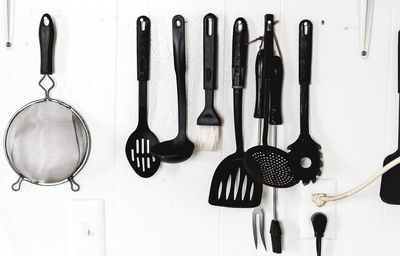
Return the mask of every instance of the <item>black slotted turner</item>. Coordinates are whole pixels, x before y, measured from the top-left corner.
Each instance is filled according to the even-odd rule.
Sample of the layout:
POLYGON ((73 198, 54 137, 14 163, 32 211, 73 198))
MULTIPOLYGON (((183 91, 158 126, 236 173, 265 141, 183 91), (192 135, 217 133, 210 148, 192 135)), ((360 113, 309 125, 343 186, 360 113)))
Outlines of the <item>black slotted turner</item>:
POLYGON ((247 58, 248 36, 247 22, 242 18, 237 18, 234 24, 233 33, 232 68, 232 77, 234 96, 234 119, 236 146, 236 152, 225 158, 218 166, 214 174, 211 185, 209 197, 209 202, 211 205, 237 208, 252 208, 260 205, 262 194, 262 184, 258 183, 248 176, 243 164, 243 153, 244 155, 242 132, 242 92, 244 85, 247 58))
MULTIPOLYGON (((400 205, 400 166, 398 164, 389 171, 382 175, 380 191, 380 196, 382 201, 389 204, 400 205)), ((384 166, 395 159, 400 157, 400 133, 398 136, 398 149, 393 153, 385 158, 383 164, 384 166)), ((398 36, 398 92, 400 96, 400 32, 400 30, 398 36)), ((398 128, 400 132, 400 108, 399 111, 399 126, 398 128)))
POLYGON ((293 160, 293 165, 304 185, 307 185, 310 181, 315 182, 317 177, 321 175, 322 162, 321 160, 322 154, 320 150, 321 146, 310 137, 309 130, 309 87, 311 79, 312 40, 313 36, 313 27, 311 21, 307 20, 302 20, 299 25, 299 73, 300 95, 300 134, 297 140, 292 144, 288 146, 290 156, 293 160), (309 162, 307 166, 307 161, 309 162))
POLYGON ((273 57, 273 15, 267 14, 265 18, 264 49, 263 77, 264 81, 264 116, 263 139, 263 145, 259 145, 248 149, 244 155, 244 164, 248 172, 256 181, 272 187, 281 188, 286 188, 296 185, 299 181, 292 167, 292 161, 288 154, 282 150, 268 145, 268 123, 275 124, 281 123, 279 99, 281 95, 274 90, 274 95, 271 95, 271 87, 273 83, 279 83, 283 72, 283 67, 278 56, 279 61, 273 57), (275 104, 271 106, 270 102, 275 104), (274 96, 274 99, 269 99, 274 96))
POLYGON ((147 82, 149 78, 150 45, 150 22, 149 18, 145 16, 142 16, 137 19, 137 76, 139 83, 139 114, 138 125, 136 129, 129 137, 126 144, 125 151, 128 161, 135 172, 141 177, 146 178, 153 176, 160 166, 160 159, 150 154, 150 148, 159 142, 156 136, 149 128, 147 120, 147 82))

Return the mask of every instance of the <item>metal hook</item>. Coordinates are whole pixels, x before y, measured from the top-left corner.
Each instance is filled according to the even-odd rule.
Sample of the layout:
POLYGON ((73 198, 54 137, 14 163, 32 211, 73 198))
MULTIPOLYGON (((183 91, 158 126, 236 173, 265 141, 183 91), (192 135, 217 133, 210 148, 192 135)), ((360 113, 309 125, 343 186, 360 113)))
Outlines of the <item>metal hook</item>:
POLYGON ((50 99, 49 92, 50 94, 50 90, 54 88, 55 84, 55 83, 51 76, 47 74, 45 74, 39 81, 39 83, 38 83, 41 88, 45 91, 45 97, 46 99, 50 99), (45 88, 42 84, 42 83, 46 77, 48 77, 52 84, 51 85, 48 89, 45 88))
POLYGON ((80 185, 74 181, 76 180, 73 179, 73 177, 69 177, 71 178, 68 178, 68 182, 69 181, 71 186, 71 190, 74 192, 76 192, 80 190, 80 185))
POLYGON ((20 176, 19 176, 18 180, 14 183, 13 183, 11 187, 13 191, 19 191, 21 187, 21 183, 22 183, 24 179, 20 176))

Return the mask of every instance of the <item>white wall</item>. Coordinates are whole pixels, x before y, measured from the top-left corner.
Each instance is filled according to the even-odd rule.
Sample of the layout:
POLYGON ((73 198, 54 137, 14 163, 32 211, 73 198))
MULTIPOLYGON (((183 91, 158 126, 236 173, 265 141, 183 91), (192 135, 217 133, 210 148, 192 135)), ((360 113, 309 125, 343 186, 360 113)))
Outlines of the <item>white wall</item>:
MULTIPOLYGON (((376 0, 369 59, 363 61, 359 56, 357 1, 327 0, 181 1, 86 0, 82 1, 16 0, 14 46, 10 52, 0 47, 0 100, 1 108, 0 123, 4 127, 13 113, 23 104, 43 96, 37 84, 39 73, 38 25, 42 14, 49 11, 57 26, 55 75, 57 86, 51 95, 66 101, 80 111, 90 126, 93 142, 92 152, 88 164, 77 177, 82 189, 77 193, 70 192, 68 185, 52 187, 40 187, 24 183, 21 192, 13 192, 10 187, 17 178, 4 157, 0 158, 0 256, 68 255, 68 202, 72 199, 105 199, 107 255, 211 255, 230 256, 266 254, 261 250, 255 251, 252 238, 251 209, 226 209, 210 206, 207 201, 210 183, 214 170, 223 157, 234 151, 233 114, 231 80, 231 42, 233 21, 240 16, 247 19, 251 39, 263 34, 263 15, 271 12, 279 22, 276 29, 282 49, 285 73, 283 95, 284 125, 279 128, 279 145, 283 148, 296 139, 299 130, 298 46, 298 24, 304 17, 314 22, 313 72, 311 90, 311 134, 323 147, 325 169, 322 177, 336 179, 338 192, 344 191, 370 176, 380 167, 385 156, 395 150, 397 139, 397 31, 400 27, 400 2, 395 0, 376 0), (179 165, 163 164, 155 177, 144 180, 133 172, 125 158, 124 148, 127 137, 135 129, 137 120, 136 44, 136 18, 141 15, 148 15, 152 21, 151 78, 149 85, 149 124, 161 141, 173 137, 177 129, 176 85, 172 59, 171 20, 174 14, 182 14, 186 20, 188 127, 189 136, 194 140, 196 131, 195 121, 203 106, 202 73, 202 17, 210 11, 219 17, 219 66, 216 105, 224 120, 221 146, 217 152, 196 152, 190 160, 179 165)), ((336 204, 336 239, 323 242, 324 255, 398 255, 397 239, 400 234, 400 207, 384 205, 379 198, 379 182, 375 182, 362 193, 336 204)), ((284 233, 284 255, 311 255, 315 253, 314 240, 300 240, 300 195, 303 185, 280 191, 278 211, 284 233)), ((254 95, 254 66, 258 43, 249 48, 247 85, 244 95, 244 127, 246 148, 256 143, 256 121, 253 117, 254 95)), ((266 190, 264 199, 267 228, 270 221, 270 193, 266 190)))

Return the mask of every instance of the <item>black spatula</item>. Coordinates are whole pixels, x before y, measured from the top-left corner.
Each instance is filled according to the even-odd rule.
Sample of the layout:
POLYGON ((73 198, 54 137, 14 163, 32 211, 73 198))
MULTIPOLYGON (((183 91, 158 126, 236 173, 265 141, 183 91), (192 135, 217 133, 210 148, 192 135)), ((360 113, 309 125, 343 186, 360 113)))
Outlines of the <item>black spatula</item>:
MULTIPOLYGON (((382 200, 386 203, 391 204, 400 205, 400 165, 397 165, 384 174, 382 176, 380 191, 380 196, 382 200)), ((398 136, 398 149, 392 154, 386 157, 384 160, 383 166, 387 164, 396 158, 400 156, 400 133, 398 136)), ((398 92, 400 96, 400 32, 399 30, 398 39, 398 92)), ((399 133, 400 131, 400 108, 399 110, 399 133)))
POLYGON ((160 163, 160 159, 151 155, 150 152, 150 147, 151 147, 159 142, 157 138, 149 128, 147 120, 147 82, 149 78, 150 41, 150 21, 148 17, 142 16, 137 19, 137 76, 139 83, 139 119, 137 128, 130 136, 127 141, 125 149, 126 155, 129 162, 134 171, 140 176, 146 178, 153 176, 159 168, 160 163))
POLYGON ((232 77, 234 96, 234 120, 236 144, 236 152, 225 158, 218 166, 214 174, 211 185, 209 197, 209 203, 212 205, 239 208, 252 208, 260 205, 262 194, 262 185, 256 182, 249 176, 248 176, 243 164, 243 153, 244 155, 242 132, 242 92, 244 87, 247 59, 248 37, 248 30, 246 21, 242 18, 238 18, 235 22, 233 30, 232 70, 232 77))

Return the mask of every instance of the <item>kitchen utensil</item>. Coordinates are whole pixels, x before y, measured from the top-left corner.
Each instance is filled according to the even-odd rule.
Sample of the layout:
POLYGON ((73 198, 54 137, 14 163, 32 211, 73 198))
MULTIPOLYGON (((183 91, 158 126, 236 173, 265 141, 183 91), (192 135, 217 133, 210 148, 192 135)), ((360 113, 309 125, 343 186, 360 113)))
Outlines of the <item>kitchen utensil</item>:
POLYGON ((367 58, 369 53, 369 49, 371 33, 373 14, 374 4, 374 0, 359 0, 360 8, 359 14, 360 26, 360 37, 361 57, 363 58, 367 58))
POLYGON ((150 155, 150 148, 154 145, 159 143, 159 142, 155 134, 149 128, 147 120, 147 82, 149 78, 150 46, 150 35, 151 23, 149 18, 145 16, 142 16, 137 19, 136 25, 137 35, 137 78, 139 82, 139 112, 138 125, 136 129, 129 137, 126 144, 125 151, 128 161, 135 172, 141 177, 146 178, 153 176, 160 166, 160 158, 150 155))
MULTIPOLYGON (((264 90, 263 85, 263 50, 261 50, 257 53, 255 69, 256 81, 256 99, 255 106, 254 117, 258 119, 258 145, 262 145, 262 127, 264 114, 263 97, 264 97, 263 90, 264 90)), ((258 246, 258 235, 257 228, 259 229, 260 237, 266 251, 267 249, 265 239, 264 222, 265 224, 264 213, 263 209, 260 203, 260 205, 254 208, 252 212, 252 221, 253 237, 256 250, 258 246), (257 218, 259 222, 257 226, 257 218)))
POLYGON ((209 203, 212 205, 239 208, 252 208, 260 205, 262 194, 262 184, 255 182, 251 177, 247 175, 247 171, 243 165, 243 155, 244 151, 243 147, 242 128, 242 95, 245 81, 248 43, 248 30, 246 21, 242 18, 237 18, 234 24, 233 33, 232 68, 232 84, 234 99, 234 117, 236 148, 236 152, 225 158, 218 166, 214 174, 211 185, 209 197, 209 203))
POLYGON ((322 162, 321 160, 322 154, 320 150, 321 146, 312 139, 309 133, 309 89, 311 74, 312 45, 313 31, 313 27, 311 21, 307 20, 300 21, 299 30, 299 73, 300 95, 300 134, 297 140, 292 144, 288 146, 290 156, 293 160, 294 168, 298 173, 304 185, 306 185, 311 181, 316 183, 316 177, 321 175, 322 162))
POLYGON ((312 200, 318 207, 322 207, 323 206, 328 202, 333 201, 337 201, 351 196, 357 193, 369 185, 373 182, 378 178, 395 167, 400 164, 400 157, 397 157, 382 168, 374 175, 362 183, 358 186, 344 193, 333 196, 329 196, 324 193, 316 193, 312 194, 312 200))
POLYGON ((5 45, 7 48, 11 48, 12 44, 13 31, 14 23, 14 10, 15 0, 2 0, 4 29, 5 41, 5 45))
POLYGON ((151 153, 155 156, 159 157, 163 162, 172 163, 177 163, 185 161, 192 155, 194 148, 194 144, 187 138, 186 131, 186 89, 185 74, 186 70, 185 51, 185 23, 184 18, 180 15, 175 15, 172 20, 173 40, 174 60, 174 64, 177 82, 178 96, 178 119, 179 129, 178 134, 175 139, 167 141, 154 145, 151 149, 151 153))
MULTIPOLYGON (((270 113, 269 124, 273 125, 272 130, 272 143, 273 147, 277 148, 277 126, 282 124, 281 103, 281 98, 283 78, 283 67, 281 59, 279 56, 273 56, 273 77, 270 90, 270 113)), ((274 253, 282 253, 281 241, 281 237, 282 233, 279 222, 277 218, 276 202, 277 200, 277 188, 274 187, 272 196, 273 200, 273 220, 271 221, 270 230, 272 249, 274 253)))
POLYGON ((22 181, 27 181, 39 185, 57 185, 69 181, 73 191, 77 191, 81 188, 73 179, 84 166, 89 156, 90 148, 90 134, 87 126, 81 115, 73 108, 62 101, 51 98, 49 94, 55 83, 51 76, 53 72, 53 61, 54 29, 53 22, 49 14, 44 14, 41 20, 39 30, 39 36, 41 55, 41 71, 42 77, 39 82, 39 86, 45 91, 45 98, 31 102, 22 107, 11 119, 6 129, 4 140, 5 153, 8 161, 13 170, 19 175, 18 181, 11 188, 16 191, 20 189, 22 181))
POLYGON ((280 149, 274 147, 268 146, 268 112, 270 103, 269 100, 269 93, 273 77, 273 15, 267 14, 265 17, 264 52, 264 117, 263 140, 263 145, 253 147, 246 151, 244 155, 244 165, 249 174, 258 182, 263 183, 268 186, 284 188, 292 186, 298 183, 299 180, 296 175, 291 166, 292 162, 288 154, 280 149))
POLYGON ((322 238, 323 238, 327 223, 327 218, 325 214, 319 212, 312 214, 311 221, 313 226, 314 232, 316 239, 316 244, 317 256, 321 256, 321 246, 322 238))
POLYGON ((220 119, 214 108, 214 90, 216 89, 217 69, 217 17, 213 14, 210 13, 205 16, 203 22, 203 87, 205 91, 205 107, 197 120, 197 124, 199 128, 199 134, 198 143, 199 149, 210 150, 215 150, 219 139, 219 130, 221 123, 220 119))
MULTIPOLYGON (((400 204, 400 166, 396 166, 391 170, 382 175, 380 191, 380 196, 382 200, 386 203, 391 204, 396 204, 396 205, 400 204)), ((399 111, 399 123, 398 130, 399 128, 398 143, 398 149, 393 153, 385 158, 383 164, 385 166, 396 158, 400 157, 400 108, 399 111)), ((400 30, 398 33, 398 82, 398 92, 400 96, 400 30)), ((400 105, 400 97, 399 98, 399 107, 400 105)))

